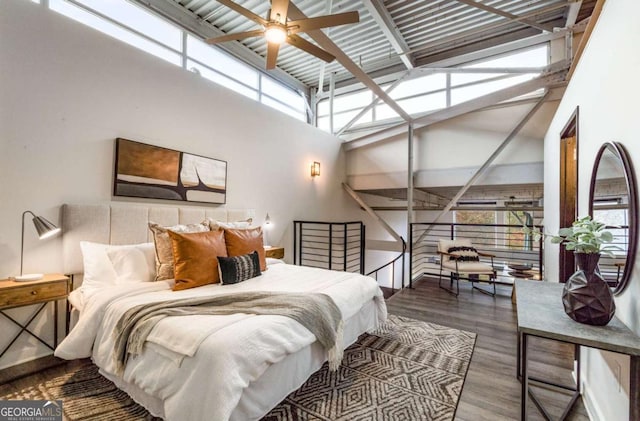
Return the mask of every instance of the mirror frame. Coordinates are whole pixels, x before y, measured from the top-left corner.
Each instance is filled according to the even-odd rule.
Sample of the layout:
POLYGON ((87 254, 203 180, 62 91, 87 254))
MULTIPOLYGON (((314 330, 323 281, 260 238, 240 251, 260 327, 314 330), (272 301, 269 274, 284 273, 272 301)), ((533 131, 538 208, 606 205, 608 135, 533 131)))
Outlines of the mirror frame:
POLYGON ((604 143, 600 148, 596 156, 593 167, 590 185, 589 202, 589 215, 593 218, 594 193, 597 173, 601 158, 605 151, 610 151, 618 157, 623 167, 627 189, 629 193, 629 244, 628 253, 625 262, 625 268, 621 280, 612 292, 617 295, 623 292, 629 282, 635 261, 638 237, 637 232, 638 228, 637 213, 638 208, 637 199, 637 185, 633 166, 626 150, 622 144, 618 142, 613 141, 604 143))

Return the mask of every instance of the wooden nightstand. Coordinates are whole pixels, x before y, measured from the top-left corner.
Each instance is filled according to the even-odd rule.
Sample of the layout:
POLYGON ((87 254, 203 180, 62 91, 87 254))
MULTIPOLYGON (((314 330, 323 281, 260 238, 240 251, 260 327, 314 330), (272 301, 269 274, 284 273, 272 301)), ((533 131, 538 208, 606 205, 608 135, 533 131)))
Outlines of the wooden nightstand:
POLYGON ((58 343, 58 306, 56 301, 61 300, 66 300, 69 294, 70 283, 68 277, 60 274, 47 274, 41 280, 35 281, 18 282, 5 279, 0 281, 0 314, 18 326, 21 330, 17 333, 0 353, 0 359, 14 343, 21 334, 27 333, 52 350, 54 350, 58 343), (50 302, 53 303, 54 311, 54 342, 53 346, 49 344, 30 330, 29 326, 50 302), (40 304, 34 314, 23 324, 17 321, 12 317, 3 311, 8 309, 32 305, 40 304))
POLYGON ((284 251, 285 253, 284 247, 276 247, 270 246, 272 247, 266 247, 265 249, 265 253, 266 257, 278 259, 280 259, 284 258, 284 251))

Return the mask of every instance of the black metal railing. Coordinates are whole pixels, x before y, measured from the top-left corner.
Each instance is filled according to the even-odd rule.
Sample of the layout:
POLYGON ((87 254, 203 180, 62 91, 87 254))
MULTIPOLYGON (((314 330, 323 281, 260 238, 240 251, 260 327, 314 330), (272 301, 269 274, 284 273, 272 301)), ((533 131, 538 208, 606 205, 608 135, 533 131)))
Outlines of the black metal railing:
POLYGON ((626 258, 629 248, 629 227, 626 225, 608 226, 605 229, 613 234, 613 241, 606 244, 614 247, 611 251, 613 255, 601 254, 598 266, 600 274, 611 287, 616 287, 620 280, 625 269, 626 258))
POLYGON ((365 226, 361 221, 343 222, 298 221, 294 221, 294 264, 350 272, 364 273, 364 266, 365 226))
POLYGON ((402 246, 402 250, 400 254, 396 257, 387 263, 381 266, 376 269, 365 274, 368 276, 374 275, 373 276, 378 282, 378 273, 382 270, 391 266, 391 276, 390 274, 391 281, 391 285, 392 293, 395 293, 396 290, 395 285, 396 263, 401 259, 401 289, 405 288, 405 255, 407 247, 405 240, 401 236, 402 246))
MULTIPOLYGON (((440 277, 440 256, 438 252, 438 246, 439 240, 468 239, 477 250, 494 255, 493 264, 497 275, 496 284, 512 284, 515 278, 543 279, 543 238, 536 239, 523 230, 521 225, 493 224, 418 223, 412 223, 409 242, 410 258, 409 266, 410 283, 425 276, 440 277)), ((487 258, 481 260, 491 265, 491 260, 487 258)), ((537 225, 534 227, 543 232, 543 226, 537 225)))

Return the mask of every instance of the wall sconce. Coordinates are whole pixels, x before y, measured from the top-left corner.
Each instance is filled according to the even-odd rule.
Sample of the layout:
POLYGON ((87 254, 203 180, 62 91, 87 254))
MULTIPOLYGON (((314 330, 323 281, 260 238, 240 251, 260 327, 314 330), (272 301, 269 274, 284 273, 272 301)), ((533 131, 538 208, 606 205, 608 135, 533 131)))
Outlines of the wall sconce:
POLYGON ((27 213, 31 214, 33 216, 32 221, 37 232, 40 240, 54 236, 61 231, 61 229, 43 217, 37 216, 31 211, 28 210, 22 213, 22 226, 21 247, 20 276, 15 277, 15 281, 28 281, 41 279, 43 275, 41 274, 35 274, 23 275, 24 238, 25 230, 25 217, 27 213))
POLYGON ((320 176, 320 163, 318 162, 313 162, 313 163, 311 166, 311 176, 313 177, 320 176))

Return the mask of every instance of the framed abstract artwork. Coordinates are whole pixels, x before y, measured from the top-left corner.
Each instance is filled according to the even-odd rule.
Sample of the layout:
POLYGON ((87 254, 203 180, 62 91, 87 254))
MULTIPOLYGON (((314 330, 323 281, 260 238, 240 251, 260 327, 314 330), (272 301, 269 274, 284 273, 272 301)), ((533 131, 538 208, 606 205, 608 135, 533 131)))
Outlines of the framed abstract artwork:
POLYGON ((125 139, 116 138, 116 151, 114 185, 114 196, 134 197, 222 204, 226 203, 226 190, 227 162, 125 139))

